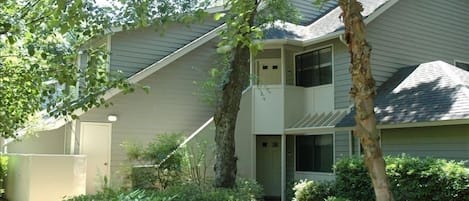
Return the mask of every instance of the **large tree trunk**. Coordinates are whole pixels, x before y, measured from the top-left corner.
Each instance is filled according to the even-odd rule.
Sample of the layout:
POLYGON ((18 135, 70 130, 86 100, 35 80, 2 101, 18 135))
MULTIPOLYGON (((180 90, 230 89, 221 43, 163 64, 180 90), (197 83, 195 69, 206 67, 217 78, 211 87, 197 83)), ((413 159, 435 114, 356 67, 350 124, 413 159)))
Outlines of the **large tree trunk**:
POLYGON ((241 30, 239 28, 245 26, 251 28, 254 24, 254 20, 258 3, 257 0, 238 0, 231 2, 231 14, 237 15, 237 23, 230 23, 230 20, 227 20, 227 33, 233 32, 233 38, 228 38, 228 40, 237 40, 234 38, 241 38, 245 41, 238 42, 232 50, 229 65, 229 79, 223 87, 221 99, 218 101, 214 117, 215 129, 216 157, 215 162, 215 179, 214 183, 215 187, 231 188, 235 185, 237 169, 237 158, 235 154, 235 128, 240 102, 245 84, 249 81, 249 68, 250 50, 248 44, 243 42, 251 40, 251 31, 241 30), (238 12, 244 12, 244 15, 239 14, 238 12))
POLYGON ((356 122, 355 135, 359 137, 364 151, 365 163, 372 181, 373 186, 377 201, 394 201, 389 182, 385 170, 385 163, 379 143, 380 138, 379 133, 376 127, 376 117, 374 111, 374 98, 376 94, 375 82, 372 76, 370 62, 370 56, 371 48, 366 40, 366 35, 365 26, 361 12, 363 9, 362 5, 356 0, 340 0, 339 4, 343 12, 342 16, 345 26, 345 38, 348 44, 349 51, 351 58, 351 63, 350 70, 352 77, 352 87, 350 93, 355 104, 356 112, 355 120, 356 122))
POLYGON ((230 63, 229 61, 230 69, 229 80, 224 86, 220 103, 217 104, 214 120, 216 126, 215 133, 216 150, 215 173, 215 186, 227 188, 233 187, 235 183, 237 170, 237 159, 235 155, 235 129, 238 112, 244 84, 248 81, 249 70, 249 49, 246 47, 237 47, 231 54, 230 63))

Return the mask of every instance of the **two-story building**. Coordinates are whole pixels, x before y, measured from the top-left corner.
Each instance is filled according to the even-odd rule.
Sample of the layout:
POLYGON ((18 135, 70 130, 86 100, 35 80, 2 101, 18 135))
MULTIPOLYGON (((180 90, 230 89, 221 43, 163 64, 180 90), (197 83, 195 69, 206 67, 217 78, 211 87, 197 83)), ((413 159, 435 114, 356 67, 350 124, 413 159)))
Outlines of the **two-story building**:
MULTIPOLYGON (((243 94, 236 130, 236 148, 238 159, 238 174, 242 177, 256 179, 263 187, 267 196, 286 198, 287 183, 299 179, 329 180, 335 177, 331 166, 339 158, 360 153, 359 141, 352 135, 353 125, 353 104, 348 94, 351 84, 349 70, 350 60, 347 47, 343 40, 344 27, 339 17, 341 11, 336 1, 329 1, 318 8, 311 1, 291 0, 303 17, 299 24, 288 23, 271 25, 267 28, 263 51, 251 57, 251 73, 255 78, 243 94)), ((469 36, 469 0, 361 0, 365 8, 363 12, 367 26, 368 39, 372 46, 372 71, 379 87, 376 100, 378 124, 382 137, 381 142, 385 154, 396 154, 405 153, 417 156, 432 156, 457 160, 469 160, 469 36)), ((91 193, 97 168, 104 175, 111 175, 111 180, 118 181, 117 171, 125 162, 125 154, 120 144, 127 140, 147 142, 159 133, 183 132, 192 138, 213 139, 212 107, 200 101, 194 81, 203 82, 216 57, 217 32, 224 26, 210 20, 190 27, 172 25, 163 36, 149 28, 130 31, 120 31, 108 36, 106 42, 111 51, 110 68, 125 71, 131 81, 151 87, 150 93, 137 92, 129 95, 122 95, 116 90, 110 91, 105 97, 114 103, 114 107, 93 109, 80 115, 80 120, 65 123, 56 129, 42 133, 36 138, 8 145, 9 152, 86 154, 88 158, 88 185, 91 193), (107 121, 112 115, 114 122, 107 121)))

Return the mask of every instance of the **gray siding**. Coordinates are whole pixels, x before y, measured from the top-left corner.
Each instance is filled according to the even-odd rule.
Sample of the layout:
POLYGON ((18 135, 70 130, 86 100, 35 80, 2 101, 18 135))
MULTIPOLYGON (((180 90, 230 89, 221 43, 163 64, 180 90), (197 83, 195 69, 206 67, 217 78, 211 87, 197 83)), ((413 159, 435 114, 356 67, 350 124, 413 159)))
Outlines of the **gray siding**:
POLYGON ((126 157, 123 149, 120 145, 125 141, 132 141, 147 142, 154 138, 156 134, 167 133, 179 133, 190 134, 198 128, 210 118, 212 114, 212 107, 202 102, 197 94, 198 87, 193 82, 201 82, 206 79, 208 70, 215 59, 215 52, 216 42, 212 41, 196 49, 141 81, 140 84, 150 86, 150 93, 146 94, 142 90, 138 90, 134 93, 126 95, 119 94, 110 100, 115 105, 107 109, 101 108, 92 110, 80 117, 80 121, 105 122, 107 114, 117 114, 120 119, 112 124, 111 165, 112 179, 116 180, 120 175, 115 174, 126 162, 126 157))
POLYGON ((281 53, 280 49, 264 49, 256 55, 256 59, 260 59, 275 58, 281 58, 281 53))
POLYGON ((147 28, 129 31, 124 31, 114 34, 111 39, 111 57, 110 62, 111 66, 111 70, 121 70, 126 76, 130 76, 150 65, 170 54, 187 44, 208 32, 218 26, 220 22, 215 22, 212 20, 208 20, 202 24, 194 24, 189 27, 185 25, 177 24, 169 25, 164 32, 159 31, 152 28, 147 28))
MULTIPOLYGON (((466 36, 469 31, 469 1, 456 0, 442 1, 430 0, 432 1, 414 0, 401 0, 394 5, 370 23, 367 28, 368 32, 368 39, 372 46, 372 66, 373 74, 378 86, 388 79, 399 68, 437 60, 442 60, 452 64, 454 59, 463 60, 469 60, 469 37, 466 36)), ((345 48, 343 54, 336 54, 335 63, 335 99, 336 108, 344 108, 351 104, 348 93, 350 88, 350 77, 348 69, 348 54, 345 48)))
POLYGON ((336 132, 335 135, 335 161, 336 161, 344 157, 346 157, 350 156, 350 138, 351 136, 349 132, 336 132))
POLYGON ((452 160, 469 160, 469 125, 460 125, 456 126, 442 126, 434 127, 414 128, 390 129, 382 130, 382 146, 385 155, 398 155, 405 153, 414 156, 425 157, 429 156, 433 157, 444 158, 452 160))
POLYGON ((296 9, 298 10, 300 17, 300 24, 304 25, 309 24, 313 22, 317 19, 322 16, 330 10, 338 6, 338 1, 336 0, 330 0, 324 3, 320 4, 315 4, 316 0, 291 0, 291 2, 296 9))

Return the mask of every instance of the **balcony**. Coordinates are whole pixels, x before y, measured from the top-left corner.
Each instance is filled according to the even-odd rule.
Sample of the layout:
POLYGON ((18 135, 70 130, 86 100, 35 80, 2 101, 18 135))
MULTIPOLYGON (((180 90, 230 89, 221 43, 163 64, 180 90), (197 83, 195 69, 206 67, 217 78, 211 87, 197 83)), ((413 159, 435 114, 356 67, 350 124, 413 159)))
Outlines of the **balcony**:
POLYGON ((287 85, 257 85, 253 86, 253 134, 258 135, 264 135, 281 134, 285 133, 285 128, 290 127, 306 115, 333 111, 334 107, 334 101, 333 84, 307 88, 287 85))

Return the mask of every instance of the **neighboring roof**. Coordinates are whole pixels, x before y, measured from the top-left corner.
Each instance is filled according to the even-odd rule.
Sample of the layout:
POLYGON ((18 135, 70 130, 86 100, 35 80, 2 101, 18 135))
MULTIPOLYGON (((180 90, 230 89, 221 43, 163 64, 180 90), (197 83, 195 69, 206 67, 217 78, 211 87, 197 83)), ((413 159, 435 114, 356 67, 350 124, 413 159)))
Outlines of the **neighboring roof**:
MULTIPOLYGON (((417 66, 403 68, 398 71, 386 82, 378 89, 378 93, 375 99, 375 109, 378 125, 395 125, 408 123, 429 122, 434 122, 450 120, 469 120, 469 72, 442 61, 432 61, 434 62, 424 63, 417 66)), ((355 125, 354 118, 356 112, 352 112, 338 123, 337 127, 351 127, 355 125)))
POLYGON ((343 117, 347 115, 348 111, 346 110, 334 110, 336 111, 319 113, 309 114, 305 115, 304 117, 292 125, 285 129, 285 133, 288 134, 311 133, 333 132, 335 126, 343 117))
MULTIPOLYGON (((281 39, 302 40, 300 41, 310 40, 324 36, 338 31, 343 30, 343 23, 339 17, 342 11, 339 6, 337 6, 330 11, 325 12, 322 17, 314 21, 310 24, 306 26, 298 25, 286 22, 286 23, 277 22, 273 25, 268 27, 265 32, 265 39, 281 39)), ((391 2, 391 0, 359 0, 363 3, 364 10, 362 14, 365 18, 368 17, 374 13, 380 8, 385 5, 386 2, 391 2)), ((314 9, 314 4, 310 6, 314 9)))

